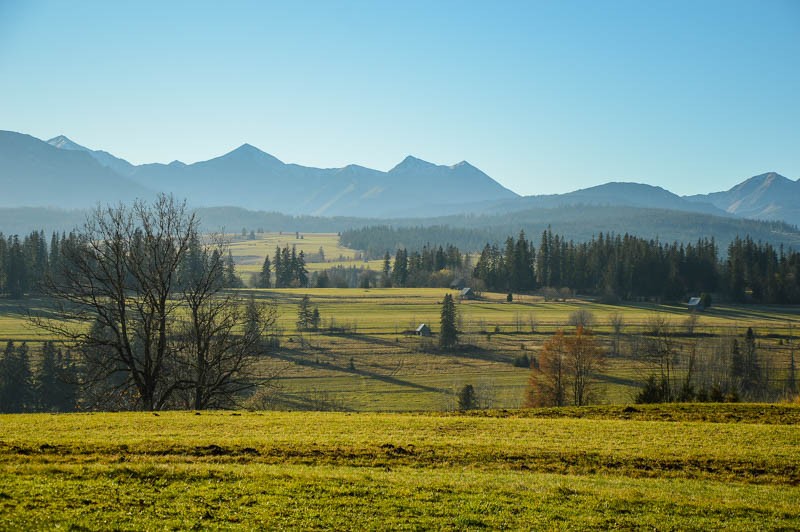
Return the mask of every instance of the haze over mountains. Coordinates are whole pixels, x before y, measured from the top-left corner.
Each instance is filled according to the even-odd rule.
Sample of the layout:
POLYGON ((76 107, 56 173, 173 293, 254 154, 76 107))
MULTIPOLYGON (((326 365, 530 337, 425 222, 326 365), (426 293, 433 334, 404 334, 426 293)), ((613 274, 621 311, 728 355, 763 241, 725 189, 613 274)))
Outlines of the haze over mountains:
MULTIPOLYGON (((117 175, 120 183, 132 182, 153 194, 157 192, 170 192, 179 197, 186 197, 193 206, 236 206, 254 210, 278 211, 290 214, 369 216, 426 215, 439 212, 438 206, 458 205, 479 199, 496 200, 518 197, 466 161, 452 166, 435 165, 410 156, 386 173, 352 164, 343 168, 321 169, 286 163, 246 143, 221 157, 188 165, 178 161, 168 164, 148 164, 135 166, 106 152, 90 150, 73 142, 65 136, 58 136, 45 143, 33 138, 16 135, 13 142, 35 146, 40 155, 37 164, 30 164, 31 176, 40 179, 43 173, 41 166, 58 167, 62 159, 78 160, 76 154, 82 154, 87 175, 102 174, 101 170, 110 171, 117 175)), ((82 187, 80 167, 70 166, 76 188, 82 187)), ((23 162, 16 161, 12 168, 22 176, 26 176, 23 162)), ((8 155, 2 147, 4 137, 0 137, 0 157, 8 155)), ((131 191, 121 189, 118 197, 123 200, 131 191)), ((92 204, 84 201, 66 205, 76 207, 92 204)))
POLYGON ((68 209, 84 208, 112 201, 128 201, 137 197, 148 198, 159 192, 169 192, 185 198, 195 207, 231 206, 260 211, 274 211, 296 215, 398 218, 428 217, 466 213, 481 215, 497 215, 536 209, 552 209, 572 205, 615 206, 690 212, 717 216, 786 221, 791 224, 800 224, 800 183, 772 172, 753 177, 726 191, 683 197, 659 187, 635 183, 609 183, 564 194, 520 197, 465 161, 451 166, 436 165, 410 156, 387 172, 351 165, 341 168, 320 169, 285 163, 247 143, 217 158, 188 165, 183 163, 133 165, 105 151, 88 149, 62 135, 45 142, 28 135, 0 131, 0 207, 58 207, 68 209))

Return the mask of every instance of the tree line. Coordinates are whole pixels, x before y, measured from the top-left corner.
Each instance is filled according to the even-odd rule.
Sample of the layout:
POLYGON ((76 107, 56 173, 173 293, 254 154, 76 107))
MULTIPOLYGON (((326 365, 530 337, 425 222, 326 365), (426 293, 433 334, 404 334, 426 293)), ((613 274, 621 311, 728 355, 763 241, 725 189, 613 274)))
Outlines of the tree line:
POLYGON ((515 238, 509 235, 502 246, 486 243, 473 266, 469 254, 452 245, 438 246, 424 245, 420 252, 396 249, 393 262, 388 252, 384 254, 384 263, 381 275, 362 273, 371 286, 421 287, 430 286, 447 286, 453 279, 464 277, 476 288, 500 292, 528 292, 545 288, 566 288, 582 293, 601 297, 607 300, 651 298, 675 301, 694 295, 716 293, 729 300, 740 302, 791 304, 800 302, 800 253, 754 240, 748 236, 734 239, 728 246, 725 257, 720 259, 720 251, 714 237, 687 244, 677 242, 669 243, 629 235, 599 234, 588 241, 577 243, 554 233, 549 228, 543 231, 537 245, 522 232, 515 238))
POLYGON ((718 249, 713 238, 698 240, 695 244, 663 243, 628 235, 607 235, 602 233, 586 242, 578 243, 569 241, 547 229, 541 235, 538 250, 522 231, 516 239, 508 237, 503 247, 487 244, 481 253, 473 273, 488 289, 496 291, 523 292, 545 287, 567 287, 578 292, 614 298, 630 299, 650 297, 672 300, 683 298, 688 294, 717 291, 724 269, 717 259, 718 249))
POLYGON ((0 412, 10 413, 29 412, 71 412, 79 408, 80 400, 80 390, 78 385, 81 371, 79 364, 70 351, 59 348, 52 342, 44 342, 39 365, 34 367, 32 363, 28 345, 24 341, 18 345, 9 340, 0 355, 0 412))
MULTIPOLYGON (((18 235, 5 236, 0 231, 0 295, 4 295, 12 299, 20 299, 27 295, 40 295, 46 292, 45 283, 49 280, 63 280, 65 262, 73 251, 81 246, 81 236, 79 231, 72 231, 68 233, 52 233, 48 243, 47 239, 43 231, 34 231, 22 237, 18 235)), ((182 283, 199 275, 203 265, 200 260, 205 247, 199 234, 195 230, 187 244, 187 248, 178 267, 182 283)), ((237 288, 243 286, 243 282, 236 274, 234 261, 231 252, 218 247, 211 252, 210 260, 221 265, 216 273, 219 286, 225 288, 237 288)))
MULTIPOLYGON (((800 302, 800 253, 747 237, 732 239, 722 259, 715 239, 700 239, 693 243, 669 243, 629 235, 599 234, 587 241, 578 243, 556 234, 549 228, 542 232, 537 245, 521 231, 517 237, 507 237, 503 245, 485 244, 473 267, 470 254, 451 244, 435 246, 425 242, 419 250, 395 249, 393 258, 387 251, 383 252, 383 268, 379 271, 355 267, 336 267, 309 274, 304 253, 293 246, 277 247, 273 256, 267 256, 251 283, 259 288, 308 287, 447 287, 455 278, 464 277, 475 287, 494 291, 527 292, 548 287, 563 288, 611 299, 657 298, 663 300, 675 300, 702 293, 717 293, 727 299, 738 302, 791 304, 800 302)), ((22 237, 0 235, 0 293, 13 299, 42 292, 43 280, 61 275, 63 257, 81 243, 77 232, 52 234, 49 243, 41 230, 22 237)), ((211 253, 225 253, 210 260, 221 262, 219 287, 234 288, 244 286, 235 271, 235 264, 229 250, 218 249, 211 253)), ((201 267, 198 259, 205 245, 196 234, 187 244, 187 251, 181 261, 182 279, 191 278, 186 272, 201 267)))

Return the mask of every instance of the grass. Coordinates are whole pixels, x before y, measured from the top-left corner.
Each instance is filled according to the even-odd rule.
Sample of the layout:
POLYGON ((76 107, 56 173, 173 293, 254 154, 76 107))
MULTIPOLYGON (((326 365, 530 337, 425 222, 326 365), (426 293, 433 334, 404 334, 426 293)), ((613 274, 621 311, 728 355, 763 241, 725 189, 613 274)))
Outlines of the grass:
MULTIPOLYGON (((687 334, 688 313, 684 306, 647 303, 608 305, 584 299, 551 302, 534 295, 516 295, 510 304, 503 293, 483 293, 481 300, 457 302, 462 345, 449 353, 436 350, 436 338, 421 338, 406 334, 424 322, 438 332, 442 297, 450 291, 441 288, 305 289, 240 290, 241 294, 276 303, 281 347, 263 362, 260 372, 281 374, 274 389, 252 400, 253 408, 370 411, 425 411, 454 409, 456 391, 466 383, 477 387, 485 407, 511 408, 520 407, 530 371, 512 365, 517 356, 535 357, 546 339, 560 328, 566 328, 571 313, 587 309, 594 317, 593 332, 609 351, 614 341, 611 317, 619 314, 623 319, 622 353, 609 357, 607 366, 597 377, 597 401, 605 403, 628 403, 653 367, 634 343, 635 336, 647 333, 654 318, 662 319, 675 335, 676 351, 680 357, 702 342, 711 350, 714 344, 744 333, 749 326, 757 332, 759 355, 769 362, 775 389, 779 389, 800 327, 800 308, 794 306, 716 305, 699 315, 693 334, 687 334), (297 305, 305 293, 320 311, 324 328, 320 331, 297 331, 297 305)), ((322 247, 329 262, 310 264, 311 268, 329 267, 337 263, 362 266, 366 263, 356 259, 357 251, 340 247, 337 234, 321 234, 265 233, 252 240, 230 234, 233 254, 244 277, 260 269, 264 256, 278 246, 295 245, 311 256, 322 247)), ((19 302, 0 299, 0 341, 29 342, 34 360, 42 341, 58 339, 26 322, 29 310, 46 312, 50 302, 34 298, 19 302)))
MULTIPOLYGON (((241 290, 242 295, 275 302, 278 308, 281 348, 264 361, 262 371, 281 373, 274 390, 255 401, 254 408, 368 411, 424 411, 453 409, 457 390, 465 384, 475 385, 487 406, 510 408, 520 407, 530 371, 513 365, 514 359, 522 355, 536 356, 545 340, 559 328, 567 328, 568 316, 579 309, 589 310, 595 318, 594 331, 602 345, 610 349, 613 339, 610 317, 617 313, 624 317, 623 353, 609 357, 607 366, 597 378, 597 401, 604 403, 622 403, 630 401, 653 366, 635 350, 634 335, 645 334, 654 315, 665 319, 675 334, 677 354, 686 354, 694 343, 712 344, 731 335, 743 335, 748 326, 757 331, 759 355, 768 358, 777 387, 787 367, 792 342, 800 328, 800 309, 795 307, 718 305, 701 315, 692 336, 685 333, 686 310, 679 306, 651 304, 607 305, 579 299, 551 303, 534 296, 522 296, 507 304, 504 294, 485 293, 481 300, 457 303, 462 346, 448 353, 436 350, 436 338, 421 338, 404 334, 421 323, 429 323, 437 333, 442 298, 449 290, 432 288, 342 289, 317 289, 241 290), (296 330, 298 303, 305 293, 320 310, 324 330, 313 332, 296 330), (332 326, 340 332, 327 331, 332 326)), ((21 303, 0 299, 0 341, 28 341, 35 357, 40 342, 53 336, 26 323, 27 309, 46 310, 48 301, 33 299, 21 303)))
POLYGON ((699 421, 695 410, 667 406, 637 407, 635 413, 619 407, 576 409, 440 415, 400 414, 186 412, 0 416, 0 529, 302 528, 371 529, 439 529, 524 528, 793 529, 800 526, 800 434, 796 425, 800 407, 763 405, 701 405, 705 420, 699 421))
POLYGON ((264 259, 268 254, 273 261, 276 247, 296 247, 297 252, 303 251, 307 261, 306 267, 311 272, 338 266, 348 267, 353 266, 374 269, 382 269, 383 261, 365 261, 360 258, 360 252, 340 245, 337 233, 286 233, 269 233, 257 234, 253 241, 239 235, 227 235, 230 240, 230 250, 236 264, 237 272, 246 282, 253 273, 260 272, 264 259), (321 261, 319 255, 319 249, 323 250, 325 260, 321 261))

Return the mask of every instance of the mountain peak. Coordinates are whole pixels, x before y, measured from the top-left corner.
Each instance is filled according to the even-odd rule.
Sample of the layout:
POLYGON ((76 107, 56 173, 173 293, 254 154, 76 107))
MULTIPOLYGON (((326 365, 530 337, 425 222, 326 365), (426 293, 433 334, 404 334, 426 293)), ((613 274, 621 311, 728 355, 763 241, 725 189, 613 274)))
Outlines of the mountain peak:
POLYGON ((436 165, 408 154, 402 161, 389 171, 391 173, 401 171, 412 171, 435 167, 436 165))
POLYGON ((264 164, 283 164, 282 161, 271 155, 248 143, 244 143, 244 144, 222 156, 221 158, 230 159, 236 159, 254 161, 264 164))
POLYGON ((59 135, 47 141, 47 143, 57 148, 61 149, 83 151, 89 151, 88 149, 76 143, 64 135, 59 135))
POLYGON ((766 182, 772 182, 777 181, 781 182, 786 181, 791 181, 791 180, 774 171, 772 171, 760 175, 755 177, 763 179, 766 182))
POLYGON ((795 185, 797 183, 775 172, 767 172, 752 177, 733 187, 728 192, 739 191, 751 191, 754 189, 768 189, 777 186, 795 185))

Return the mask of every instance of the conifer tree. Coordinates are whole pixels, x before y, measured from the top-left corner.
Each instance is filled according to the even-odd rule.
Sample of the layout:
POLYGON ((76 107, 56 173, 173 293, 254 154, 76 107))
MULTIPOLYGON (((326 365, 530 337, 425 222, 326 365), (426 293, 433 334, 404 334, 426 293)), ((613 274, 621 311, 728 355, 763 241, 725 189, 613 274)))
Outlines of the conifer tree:
POLYGON ((318 330, 319 328, 321 319, 319 310, 318 306, 315 306, 312 314, 311 321, 311 325, 313 330, 318 330))
POLYGON ((228 288, 242 288, 242 282, 239 278, 236 273, 234 260, 231 252, 229 250, 225 265, 224 278, 224 286, 228 288))
POLYGON ((304 288, 308 286, 308 271, 306 268, 305 256, 303 251, 301 250, 297 256, 295 276, 299 287, 304 287, 304 288))
POLYGON ((267 254, 263 263, 258 279, 259 288, 271 288, 271 265, 270 260, 267 254))
POLYGON ((300 301, 298 309, 298 313, 297 328, 300 330, 306 330, 312 327, 313 321, 313 312, 311 308, 311 303, 309 295, 305 294, 300 301))
POLYGON ((276 247, 273 263, 274 277, 274 285, 276 288, 280 288, 284 287, 283 283, 284 275, 283 271, 284 269, 284 264, 282 260, 281 250, 279 246, 276 247))
POLYGON ((456 308, 452 297, 449 293, 444 296, 442 304, 440 325, 439 346, 444 349, 449 349, 456 345, 458 338, 458 332, 456 328, 456 308))
POLYGON ((28 348, 25 342, 15 348, 14 342, 9 341, 3 354, 0 364, 0 411, 15 413, 33 411, 33 383, 28 348))
POLYGON ((46 412, 54 411, 58 411, 58 401, 57 396, 59 389, 59 370, 57 357, 55 348, 52 342, 48 341, 43 344, 42 351, 42 361, 38 372, 36 389, 39 409, 46 412))

